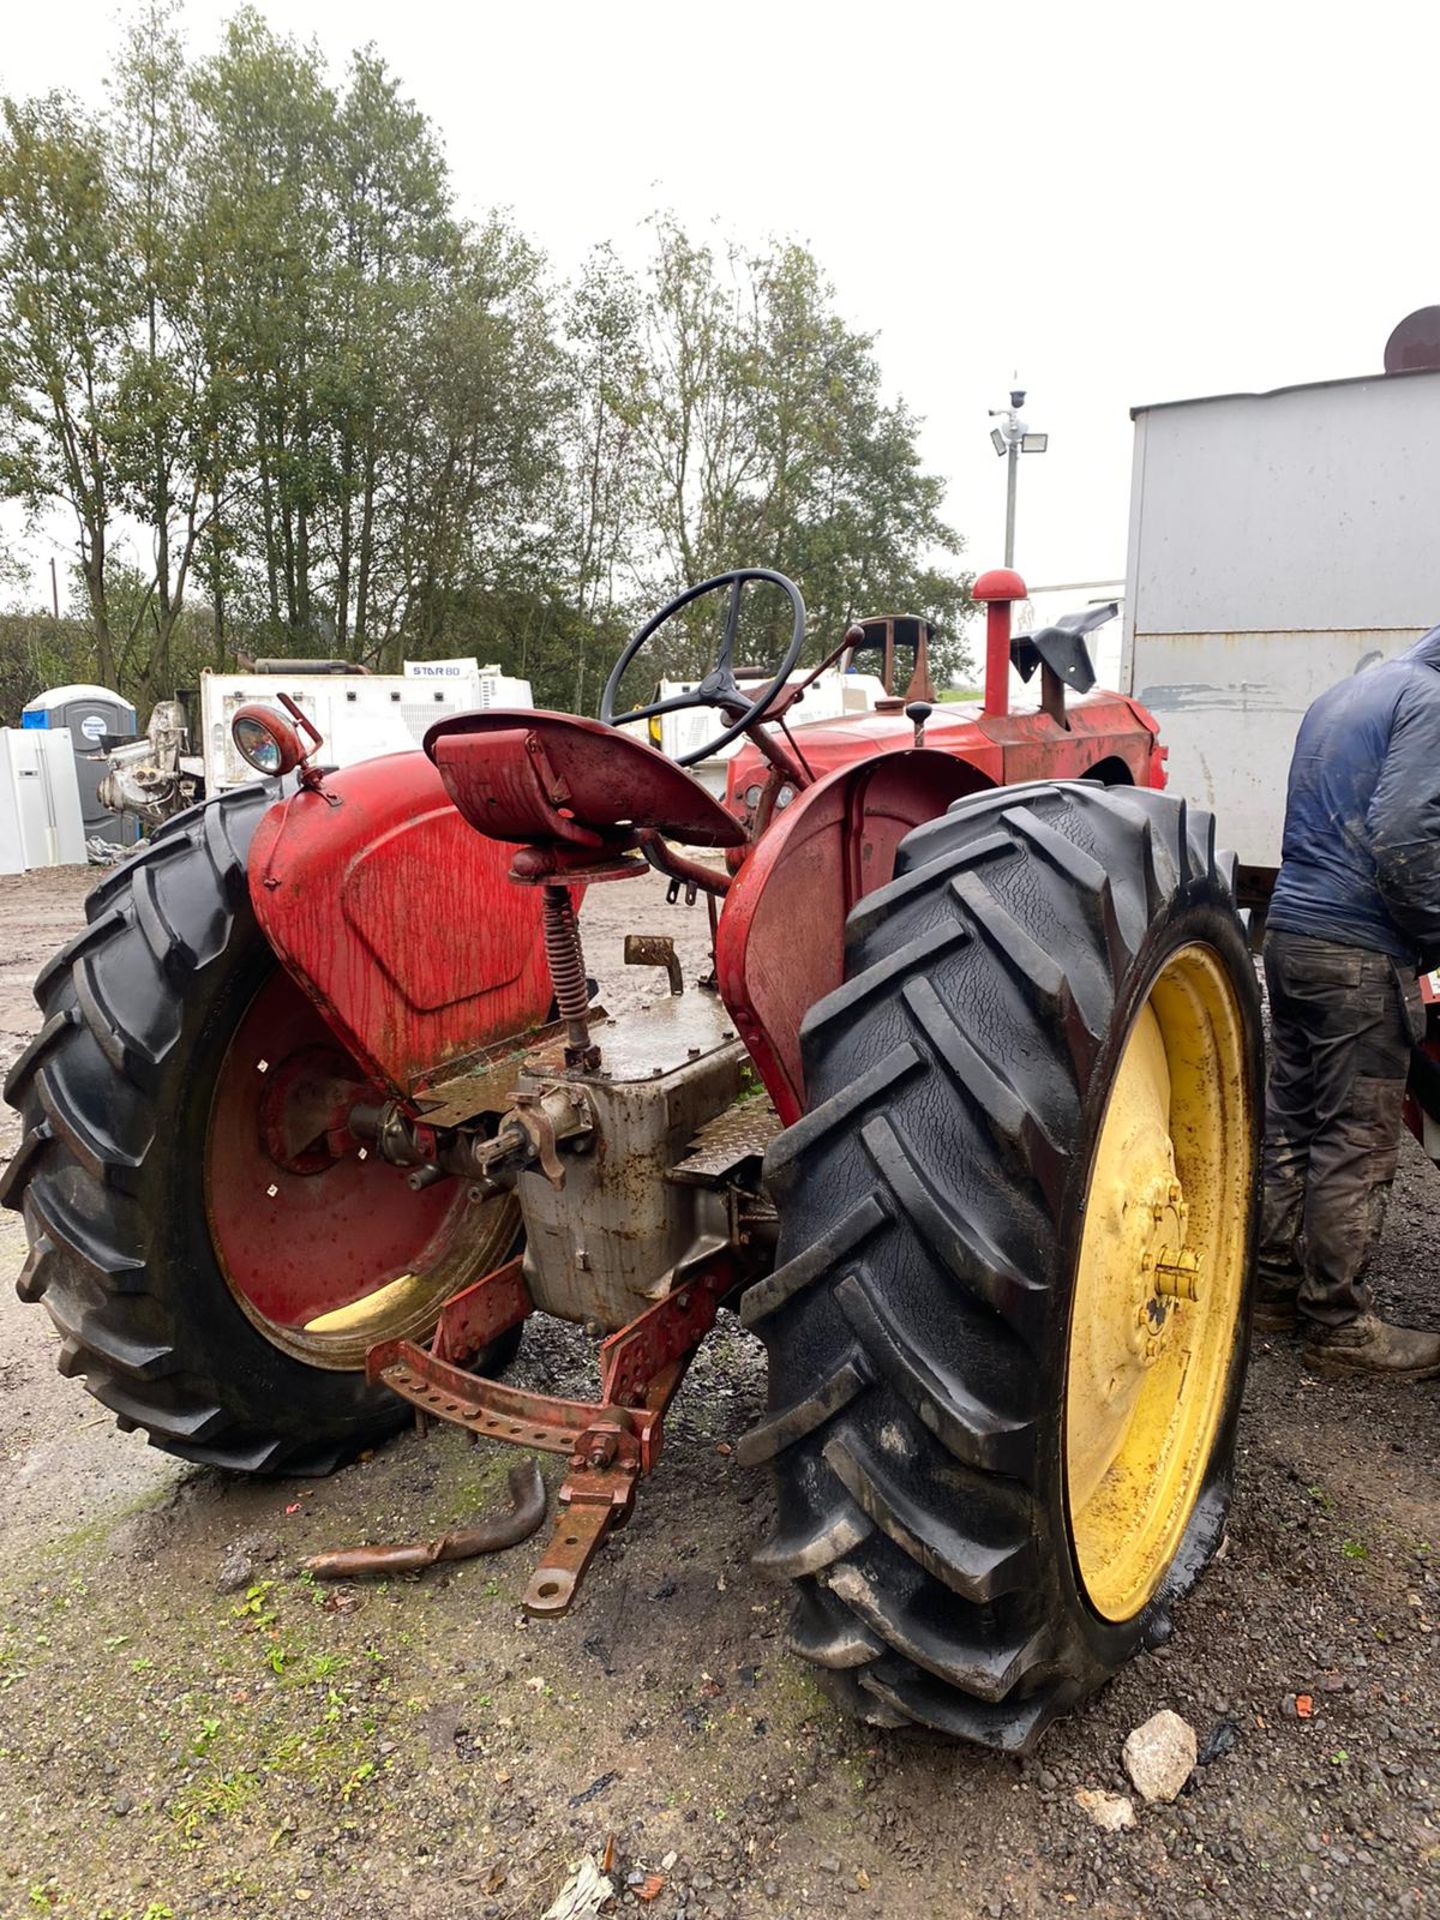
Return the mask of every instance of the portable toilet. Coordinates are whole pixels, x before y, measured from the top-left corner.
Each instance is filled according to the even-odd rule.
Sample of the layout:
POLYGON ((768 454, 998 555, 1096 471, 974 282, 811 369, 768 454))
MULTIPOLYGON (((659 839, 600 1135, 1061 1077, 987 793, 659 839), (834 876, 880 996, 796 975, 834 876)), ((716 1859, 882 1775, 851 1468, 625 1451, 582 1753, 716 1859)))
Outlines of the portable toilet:
POLYGON ((136 837, 136 823, 128 817, 116 814, 101 804, 97 791, 108 770, 108 763, 102 756, 105 736, 134 737, 137 731, 136 709, 115 692, 100 686, 77 684, 52 689, 37 696, 22 709, 21 728, 69 729, 74 751, 85 838, 97 838, 119 845, 130 845, 136 837))

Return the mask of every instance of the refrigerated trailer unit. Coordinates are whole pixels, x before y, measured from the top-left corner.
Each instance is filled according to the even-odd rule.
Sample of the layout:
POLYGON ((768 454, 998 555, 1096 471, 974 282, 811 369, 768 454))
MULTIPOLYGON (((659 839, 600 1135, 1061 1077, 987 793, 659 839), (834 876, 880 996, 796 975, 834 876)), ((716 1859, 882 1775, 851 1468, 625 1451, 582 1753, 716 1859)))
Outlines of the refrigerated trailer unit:
POLYGON ((1440 619, 1440 371, 1429 369, 1137 408, 1121 684, 1157 717, 1168 749, 1169 787, 1214 810, 1223 839, 1238 852, 1246 892, 1263 901, 1279 862, 1287 770, 1299 721, 1309 703, 1326 687, 1402 650, 1440 619))

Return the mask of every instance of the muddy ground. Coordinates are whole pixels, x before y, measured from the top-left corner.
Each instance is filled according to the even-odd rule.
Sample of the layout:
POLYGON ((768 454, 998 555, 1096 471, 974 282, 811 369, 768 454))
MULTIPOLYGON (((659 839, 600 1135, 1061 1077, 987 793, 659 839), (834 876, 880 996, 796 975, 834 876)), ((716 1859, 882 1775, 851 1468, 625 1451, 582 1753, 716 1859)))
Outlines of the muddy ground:
MULTIPOLYGON (((164 1920, 200 1915, 538 1920, 580 1854, 613 1844, 616 1877, 663 1875, 654 1915, 1057 1916, 1382 1915, 1440 1913, 1440 1668, 1436 1661, 1439 1390, 1322 1383, 1306 1376, 1289 1341, 1260 1344, 1250 1376, 1236 1507, 1227 1552, 1177 1618, 1176 1631, 1021 1764, 878 1733, 839 1718, 784 1647, 786 1603, 746 1561, 770 1510, 767 1484, 728 1450, 764 1397, 760 1350, 730 1321, 706 1347, 671 1418, 666 1462, 564 1622, 527 1626, 517 1607, 536 1547, 359 1592, 352 1612, 291 1574, 298 1558, 324 1545, 435 1530, 496 1499, 509 1460, 450 1431, 408 1435, 326 1482, 247 1482, 181 1466, 126 1435, 54 1366, 55 1338, 45 1315, 14 1300, 23 1235, 7 1214, 0 1247, 0 1913, 164 1920), (1134 1832, 1100 1835, 1073 1802, 1077 1786, 1125 1790, 1119 1748, 1131 1727, 1168 1705, 1224 1750, 1173 1808, 1143 1808, 1134 1832)), ((71 871, 0 880, 0 1065, 8 1064, 35 1025, 28 984, 42 958, 81 921, 86 874, 71 871)), ((1436 1174, 1408 1144, 1374 1279, 1384 1309, 1437 1326, 1436 1174)), ((619 929, 687 922, 686 955, 703 948, 703 917, 606 887, 587 906, 591 960, 612 1006, 653 988, 619 966, 619 929)), ((530 1340, 526 1376, 553 1389, 584 1386, 584 1342, 557 1328, 530 1340)))

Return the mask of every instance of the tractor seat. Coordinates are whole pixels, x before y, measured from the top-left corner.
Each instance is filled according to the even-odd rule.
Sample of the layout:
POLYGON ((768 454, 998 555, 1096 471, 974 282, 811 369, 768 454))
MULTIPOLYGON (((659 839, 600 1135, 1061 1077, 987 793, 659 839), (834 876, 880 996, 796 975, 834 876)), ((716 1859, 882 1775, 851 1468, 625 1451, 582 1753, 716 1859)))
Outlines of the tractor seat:
POLYGON ((543 847, 563 846, 617 855, 637 845, 636 830, 648 828, 682 844, 715 848, 742 845, 746 836, 741 824, 687 772, 647 743, 596 720, 522 708, 456 715, 438 722, 427 731, 423 744, 459 813, 477 830, 497 840, 543 847))

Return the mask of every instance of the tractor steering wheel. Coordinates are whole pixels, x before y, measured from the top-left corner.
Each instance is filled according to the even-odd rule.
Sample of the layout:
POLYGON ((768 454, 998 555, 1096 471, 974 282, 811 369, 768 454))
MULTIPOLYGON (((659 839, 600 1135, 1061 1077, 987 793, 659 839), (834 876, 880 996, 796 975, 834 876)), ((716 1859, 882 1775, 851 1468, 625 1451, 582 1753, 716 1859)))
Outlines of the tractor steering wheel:
POLYGON ((725 730, 695 750, 676 759, 685 768, 712 757, 763 717, 778 696, 799 660, 806 637, 806 610, 798 587, 783 574, 759 567, 733 570, 704 582, 671 600, 629 641, 608 677, 600 705, 600 719, 607 724, 618 725, 691 708, 712 707, 726 715, 739 714, 725 730), (721 645, 715 665, 694 690, 618 715, 614 706, 624 674, 643 647, 667 621, 695 601, 728 586, 731 594, 721 645), (733 659, 742 595, 747 582, 765 581, 781 588, 790 600, 794 618, 790 645, 774 677, 753 700, 741 690, 734 674, 733 659))

